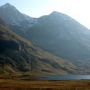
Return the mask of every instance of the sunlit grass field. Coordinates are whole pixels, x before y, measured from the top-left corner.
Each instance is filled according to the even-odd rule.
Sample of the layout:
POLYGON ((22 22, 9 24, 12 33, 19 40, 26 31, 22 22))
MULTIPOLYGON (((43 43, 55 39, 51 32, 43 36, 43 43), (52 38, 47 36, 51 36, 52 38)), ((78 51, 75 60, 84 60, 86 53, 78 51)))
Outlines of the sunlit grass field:
POLYGON ((19 80, 4 79, 0 79, 0 90, 90 90, 90 81, 88 80, 79 80, 71 81, 73 80, 67 81, 46 81, 48 80, 42 81, 37 81, 33 80, 33 81, 19 80))

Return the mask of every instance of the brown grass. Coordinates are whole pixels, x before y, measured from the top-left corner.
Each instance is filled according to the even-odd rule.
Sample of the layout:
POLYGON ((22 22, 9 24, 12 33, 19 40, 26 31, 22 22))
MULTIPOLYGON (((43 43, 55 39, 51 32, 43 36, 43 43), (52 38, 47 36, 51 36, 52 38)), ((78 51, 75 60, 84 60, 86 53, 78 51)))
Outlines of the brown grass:
POLYGON ((33 89, 38 90, 43 90, 41 89, 45 90, 49 90, 47 89, 52 90, 90 90, 90 81, 83 80, 77 81, 30 81, 16 80, 12 80, 6 79, 8 80, 2 79, 0 79, 0 90, 35 90, 33 89))

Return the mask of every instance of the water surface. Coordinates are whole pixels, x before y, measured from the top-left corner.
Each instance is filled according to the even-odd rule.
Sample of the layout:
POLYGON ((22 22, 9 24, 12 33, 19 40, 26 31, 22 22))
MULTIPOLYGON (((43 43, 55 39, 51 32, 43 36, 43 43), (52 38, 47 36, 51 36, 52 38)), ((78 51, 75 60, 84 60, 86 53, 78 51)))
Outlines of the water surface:
POLYGON ((65 75, 63 76, 51 76, 41 77, 38 79, 43 80, 90 80, 90 75, 65 75))

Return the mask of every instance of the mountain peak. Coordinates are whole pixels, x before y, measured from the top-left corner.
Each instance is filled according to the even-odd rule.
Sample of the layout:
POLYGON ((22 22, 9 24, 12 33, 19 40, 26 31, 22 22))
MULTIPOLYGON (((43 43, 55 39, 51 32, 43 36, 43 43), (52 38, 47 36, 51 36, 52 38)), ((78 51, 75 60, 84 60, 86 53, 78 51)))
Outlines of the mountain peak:
POLYGON ((4 4, 4 5, 0 7, 0 17, 8 24, 12 25, 16 25, 21 26, 23 23, 23 27, 31 27, 29 26, 31 25, 35 22, 36 24, 36 19, 33 19, 33 18, 26 15, 22 13, 14 6, 9 3, 8 3, 4 4), (26 23, 26 26, 25 25, 26 23))
POLYGON ((11 4, 9 3, 7 3, 3 6, 11 6, 11 4))
POLYGON ((3 5, 2 4, 1 8, 16 8, 14 6, 9 3, 7 3, 3 5))
POLYGON ((49 15, 56 16, 61 16, 65 15, 65 14, 55 11, 54 11, 49 15))
POLYGON ((50 14, 52 15, 61 14, 59 12, 55 11, 54 11, 50 14))

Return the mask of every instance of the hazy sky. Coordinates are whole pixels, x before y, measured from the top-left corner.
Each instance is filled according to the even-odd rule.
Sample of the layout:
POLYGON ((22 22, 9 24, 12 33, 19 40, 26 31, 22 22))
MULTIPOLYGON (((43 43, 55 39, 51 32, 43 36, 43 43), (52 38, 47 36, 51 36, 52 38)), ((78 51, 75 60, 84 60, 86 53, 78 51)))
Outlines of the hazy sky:
POLYGON ((39 17, 43 15, 46 15, 52 12, 53 11, 58 11, 66 14, 72 17, 78 21, 82 24, 89 28, 90 30, 90 0, 0 0, 0 5, 2 5, 6 3, 9 3, 13 5, 20 11, 24 13, 33 17, 39 17))

